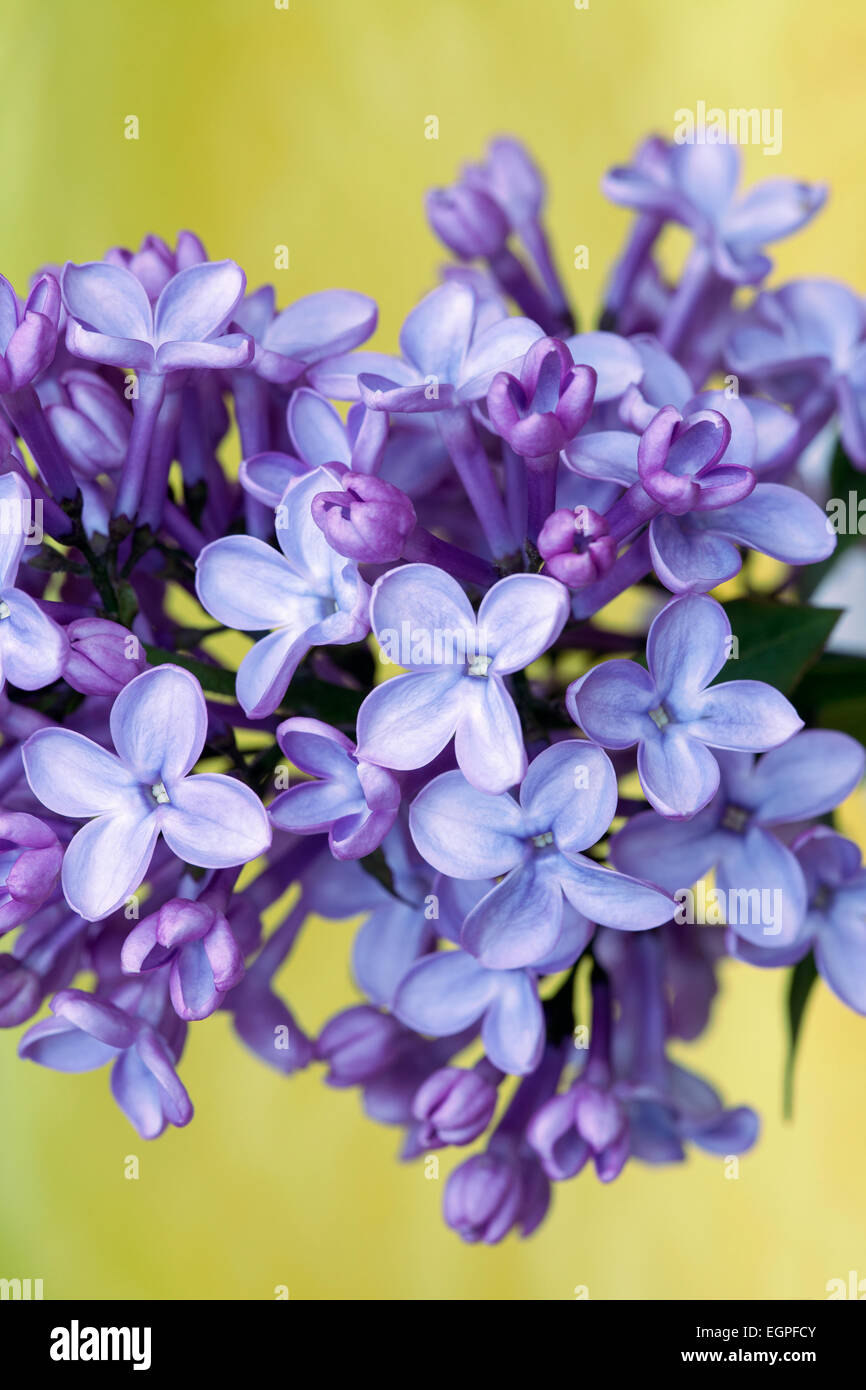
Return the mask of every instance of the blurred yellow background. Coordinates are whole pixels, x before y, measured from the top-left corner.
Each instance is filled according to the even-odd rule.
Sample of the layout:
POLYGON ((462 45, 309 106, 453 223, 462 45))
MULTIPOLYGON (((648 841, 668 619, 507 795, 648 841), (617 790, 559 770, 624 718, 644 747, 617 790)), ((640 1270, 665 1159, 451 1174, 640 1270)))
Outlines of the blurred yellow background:
MULTIPOLYGON (((777 252, 777 275, 833 274, 864 290, 863 54, 866 10, 797 0, 728 0, 724 6, 697 6, 690 0, 592 0, 584 11, 568 0, 443 0, 421 6, 394 0, 210 0, 151 0, 140 6, 105 0, 5 0, 1 36, 4 83, 0 138, 4 191, 0 268, 18 287, 42 263, 97 258, 112 244, 136 245, 145 232, 195 228, 214 257, 232 256, 245 267, 251 287, 274 278, 281 303, 332 284, 367 290, 382 306, 378 344, 392 349, 404 313, 434 282, 440 254, 422 219, 422 195, 502 130, 524 137, 551 179, 550 227, 563 271, 588 325, 628 218, 600 199, 598 178, 649 130, 672 134, 674 110, 696 104, 783 109, 783 149, 777 159, 746 149, 747 181, 782 174, 829 181, 833 196, 821 219, 777 252), (589 270, 569 270, 576 243, 590 247, 589 270), (272 269, 277 244, 290 247, 290 269, 272 269), (128 115, 139 117, 140 140, 123 138, 128 115), (439 140, 423 136, 428 115, 439 118, 439 140)), ((271 1299, 280 1284, 295 1298, 571 1299, 580 1284, 595 1298, 823 1298, 830 1278, 866 1277, 866 1113, 862 1103, 866 1026, 819 985, 809 1007, 799 1062, 795 1122, 781 1122, 784 975, 728 964, 710 1036, 679 1056, 719 1085, 729 1103, 752 1103, 764 1114, 763 1140, 731 1182, 721 1160, 696 1153, 680 1168, 630 1168, 608 1189, 588 1173, 558 1190, 548 1222, 534 1238, 490 1250, 466 1247, 440 1223, 442 1181, 396 1162, 397 1134, 362 1118, 356 1094, 328 1091, 316 1071, 286 1082, 241 1049, 222 1015, 193 1028, 181 1072, 198 1110, 192 1125, 148 1145, 139 1139, 109 1099, 106 1072, 67 1078, 15 1060, 13 1035, 0 1038, 0 1276, 42 1277, 46 1297, 271 1299), (140 1156, 140 1180, 123 1178, 129 1154, 140 1156)), ((308 1032, 353 997, 347 966, 351 929, 345 924, 316 924, 280 978, 308 1032)))

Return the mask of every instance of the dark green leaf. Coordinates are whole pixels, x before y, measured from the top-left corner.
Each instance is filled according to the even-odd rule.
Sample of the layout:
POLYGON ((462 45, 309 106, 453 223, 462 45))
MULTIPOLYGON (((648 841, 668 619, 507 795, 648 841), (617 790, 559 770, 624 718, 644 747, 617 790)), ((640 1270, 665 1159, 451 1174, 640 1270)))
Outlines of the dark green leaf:
POLYGON ((180 666, 195 675, 204 690, 210 693, 234 696, 235 692, 235 673, 224 668, 210 665, 182 653, 171 652, 161 648, 145 644, 145 652, 148 660, 153 666, 169 663, 180 666))
POLYGON ((789 1037, 784 1079, 783 1112, 786 1119, 792 1118, 793 1110, 794 1071, 796 1056, 805 1010, 812 989, 817 977, 817 972, 812 952, 798 963, 791 972, 787 998, 787 1014, 789 1037))
MULTIPOLYGON (((798 593, 805 599, 810 597, 830 570, 862 533, 858 530, 861 514, 866 528, 866 475, 853 467, 840 442, 837 447, 831 467, 830 482, 830 499, 838 499, 844 504, 847 526, 837 531, 837 545, 832 554, 825 560, 800 570, 797 580, 798 593)), ((827 515, 832 519, 833 511, 829 510, 827 515)))
POLYGON ((737 658, 727 664, 717 679, 723 681, 735 679, 753 679, 767 682, 785 693, 790 693, 813 663, 818 659, 835 624, 841 615, 841 610, 780 603, 770 599, 743 598, 724 604, 738 645, 733 648, 737 658))

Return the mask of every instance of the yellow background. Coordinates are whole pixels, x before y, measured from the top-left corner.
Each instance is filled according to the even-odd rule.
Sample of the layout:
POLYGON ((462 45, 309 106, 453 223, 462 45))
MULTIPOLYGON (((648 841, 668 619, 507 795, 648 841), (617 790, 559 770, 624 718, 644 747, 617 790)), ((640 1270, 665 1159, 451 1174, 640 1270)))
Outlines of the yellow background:
MULTIPOLYGON (((550 224, 561 266, 588 323, 628 219, 598 195, 598 177, 651 129, 671 134, 675 109, 696 104, 783 109, 783 150, 777 159, 746 150, 748 181, 779 174, 830 181, 833 198, 821 219, 778 253, 779 275, 832 273, 864 290, 863 55, 866 10, 849 4, 739 0, 710 6, 687 0, 593 0, 584 12, 567 0, 292 0, 286 12, 269 0, 77 0, 4 0, 0 28, 3 80, 0 152, 3 186, 0 268, 19 286, 41 262, 98 258, 108 246, 193 226, 214 257, 235 257, 253 285, 276 278, 280 302, 331 284, 364 289, 381 304, 380 344, 392 348, 404 312, 434 281, 439 254, 420 212, 423 190, 445 180, 496 131, 513 131, 529 142, 551 178, 550 224), (576 243, 590 248, 590 269, 569 271, 576 243), (290 269, 274 274, 277 244, 289 245, 290 269), (439 141, 423 138, 427 115, 439 116, 439 141), (139 117, 140 140, 122 136, 127 115, 139 117)), ((361 1118, 356 1094, 328 1091, 316 1071, 286 1082, 241 1049, 222 1015, 193 1028, 181 1071, 198 1110, 192 1125, 149 1144, 139 1140, 109 1099, 106 1072, 67 1078, 14 1060, 14 1037, 0 1039, 0 1276, 43 1277, 46 1297, 271 1298, 282 1283, 294 1298, 570 1299, 582 1284, 593 1298, 822 1298, 829 1278, 866 1277, 864 1024, 819 986, 810 1006, 800 1058, 796 1121, 780 1121, 784 975, 729 965, 710 1036, 681 1055, 720 1085, 730 1103, 752 1102, 764 1113, 764 1138, 735 1181, 725 1179, 722 1161, 695 1153, 683 1166, 654 1170, 631 1165, 618 1183, 603 1189, 589 1173, 558 1190, 548 1224, 532 1239, 491 1250, 466 1247, 440 1223, 442 1184, 394 1161, 398 1135, 361 1118), (124 1161, 139 1155, 141 1179, 125 1181, 124 1161)), ((280 980, 308 1031, 353 996, 346 966, 351 930, 321 923, 309 932, 280 980)))

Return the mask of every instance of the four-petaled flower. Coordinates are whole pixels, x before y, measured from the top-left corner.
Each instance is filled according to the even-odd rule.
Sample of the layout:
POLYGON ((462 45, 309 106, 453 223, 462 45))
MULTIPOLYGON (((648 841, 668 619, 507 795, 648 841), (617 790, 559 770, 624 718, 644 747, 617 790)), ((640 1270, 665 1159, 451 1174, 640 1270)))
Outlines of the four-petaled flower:
POLYGON ((358 713, 358 748, 363 759, 396 769, 418 768, 430 763, 454 736, 456 760, 471 784, 489 792, 500 792, 520 781, 527 763, 519 716, 502 678, 529 665, 555 641, 568 617, 568 592, 558 581, 539 575, 513 575, 496 582, 484 597, 476 617, 462 588, 448 573, 428 564, 411 564, 388 572, 374 584, 370 605, 371 624, 385 658, 411 670, 373 689, 358 713))
POLYGON ((704 595, 688 595, 672 600, 653 621, 647 639, 647 670, 633 661, 617 659, 595 667, 568 688, 567 707, 575 721, 591 739, 610 749, 625 749, 638 744, 637 765, 642 788, 651 804, 663 815, 675 819, 690 818, 711 800, 719 787, 719 767, 711 749, 759 751, 784 744, 803 724, 788 700, 776 688, 759 681, 743 680, 711 685, 729 655, 731 628, 723 607, 704 595))
POLYGON ((321 468, 297 478, 287 490, 278 510, 276 533, 282 554, 266 543, 251 536, 227 536, 203 548, 197 560, 196 590, 203 606, 217 621, 242 631, 273 630, 246 654, 237 673, 237 697, 247 714, 258 718, 276 710, 300 661, 312 645, 357 643, 367 634, 369 588, 359 575, 357 565, 332 550, 312 517, 311 504, 316 494, 340 488, 339 477, 331 470, 321 468))
POLYGON ((673 903, 666 895, 642 880, 611 872, 581 853, 601 840, 615 815, 617 799, 616 778, 610 761, 600 747, 578 740, 565 740, 537 755, 520 787, 519 802, 507 793, 495 796, 472 787, 459 771, 440 774, 419 793, 410 810, 410 830, 421 855, 441 872, 458 879, 502 878, 465 917, 460 943, 489 968, 508 969, 532 965, 553 952, 563 927, 564 899, 589 921, 633 931, 660 925, 673 915, 673 903))
POLYGON ((80 733, 60 728, 44 728, 31 735, 22 749, 25 771, 33 793, 54 813, 88 821, 71 839, 62 866, 62 887, 68 902, 83 918, 99 921, 125 902, 144 879, 160 833, 177 857, 204 868, 239 865, 255 858, 270 846, 271 831, 265 810, 255 793, 234 778, 220 774, 189 775, 202 752, 207 732, 207 711, 199 682, 186 670, 169 665, 146 670, 123 689, 111 708, 110 727, 116 753, 110 752, 80 733))

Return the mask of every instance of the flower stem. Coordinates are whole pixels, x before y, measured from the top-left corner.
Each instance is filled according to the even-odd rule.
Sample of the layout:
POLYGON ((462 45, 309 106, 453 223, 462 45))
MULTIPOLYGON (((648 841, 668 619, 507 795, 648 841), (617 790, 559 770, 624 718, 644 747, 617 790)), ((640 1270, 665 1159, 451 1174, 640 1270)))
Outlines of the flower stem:
POLYGON ((11 421, 30 451, 46 485, 56 499, 61 500, 73 497, 78 489, 68 463, 48 424, 37 395, 32 386, 26 386, 3 396, 3 403, 11 421))
POLYGON ((166 380, 163 374, 141 372, 138 378, 139 395, 135 399, 133 423, 126 459, 123 466, 114 507, 114 516, 124 516, 133 522, 136 518, 146 480, 153 436, 166 388, 166 380))
POLYGON ((437 415, 439 430, 495 559, 503 558, 517 548, 509 523, 503 500, 498 488, 490 462, 480 443, 470 411, 464 404, 437 415))

